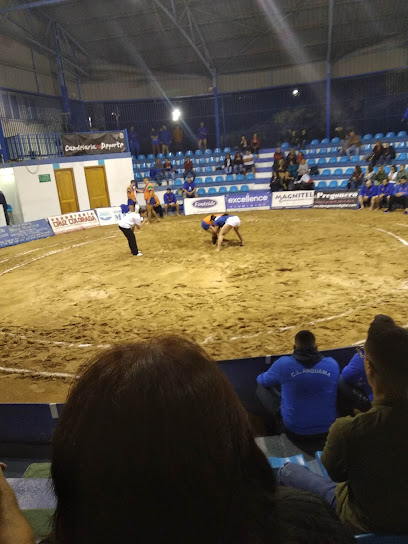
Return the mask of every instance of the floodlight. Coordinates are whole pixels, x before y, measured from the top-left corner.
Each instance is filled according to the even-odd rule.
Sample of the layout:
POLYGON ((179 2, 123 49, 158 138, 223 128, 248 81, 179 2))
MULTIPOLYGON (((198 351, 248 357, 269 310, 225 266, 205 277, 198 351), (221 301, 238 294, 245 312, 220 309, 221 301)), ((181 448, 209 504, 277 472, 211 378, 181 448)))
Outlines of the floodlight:
POLYGON ((299 96, 300 92, 298 89, 294 89, 292 92, 293 96, 295 97, 299 96))
POLYGON ((174 109, 172 113, 172 120, 174 121, 178 121, 180 119, 181 115, 181 111, 178 109, 174 109))

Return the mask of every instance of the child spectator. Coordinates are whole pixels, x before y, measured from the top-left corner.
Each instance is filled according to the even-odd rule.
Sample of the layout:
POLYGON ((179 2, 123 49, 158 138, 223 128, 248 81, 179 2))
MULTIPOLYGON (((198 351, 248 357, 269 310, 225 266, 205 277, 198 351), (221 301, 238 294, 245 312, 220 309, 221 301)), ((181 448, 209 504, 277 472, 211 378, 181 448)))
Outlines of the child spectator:
POLYGON ((290 159, 289 164, 287 170, 290 178, 294 181, 298 179, 298 169, 299 167, 297 163, 292 159, 290 159))

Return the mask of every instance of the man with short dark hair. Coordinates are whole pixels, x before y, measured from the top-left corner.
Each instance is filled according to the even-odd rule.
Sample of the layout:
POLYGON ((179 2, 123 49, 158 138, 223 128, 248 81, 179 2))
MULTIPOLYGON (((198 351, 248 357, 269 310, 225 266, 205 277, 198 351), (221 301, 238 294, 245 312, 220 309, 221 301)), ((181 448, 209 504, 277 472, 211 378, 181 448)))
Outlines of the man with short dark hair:
POLYGON ((279 469, 280 484, 314 492, 334 507, 341 520, 349 525, 355 533, 408 533, 408 517, 406 513, 408 494, 408 436, 406 429, 408 418, 408 330, 398 326, 387 316, 378 315, 371 323, 365 345, 364 365, 367 378, 373 392, 373 406, 368 412, 337 419, 330 429, 321 459, 332 481, 290 463, 279 469))
POLYGON ((168 210, 171 209, 175 210, 178 217, 180 215, 179 210, 179 203, 177 202, 177 198, 175 194, 172 192, 170 187, 169 186, 163 196, 164 202, 164 207, 165 217, 169 216, 168 215, 168 210))
POLYGON ((388 209, 383 212, 389 212, 393 211, 394 204, 401 204, 405 210, 404 214, 407 214, 408 204, 408 189, 407 176, 402 176, 399 184, 395 184, 394 191, 389 197, 388 202, 388 209))
POLYGON ((337 416, 336 405, 337 385, 340 372, 338 364, 333 358, 321 355, 317 349, 315 337, 310 331, 305 330, 297 333, 295 337, 294 351, 291 356, 283 356, 273 363, 268 370, 257 377, 257 397, 268 416, 272 416, 277 431, 279 431, 279 421, 281 415, 285 429, 296 436, 310 436, 326 434, 337 416))
POLYGON ((196 192, 196 188, 194 180, 190 177, 188 177, 183 186, 184 198, 194 198, 197 196, 196 192))

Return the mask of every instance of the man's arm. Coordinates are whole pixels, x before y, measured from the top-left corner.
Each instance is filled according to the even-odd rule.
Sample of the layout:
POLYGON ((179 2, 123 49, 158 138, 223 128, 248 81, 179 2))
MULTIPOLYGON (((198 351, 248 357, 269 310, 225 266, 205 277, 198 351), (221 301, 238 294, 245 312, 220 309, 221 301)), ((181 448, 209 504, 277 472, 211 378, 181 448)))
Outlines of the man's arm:
POLYGON ((266 387, 270 387, 278 385, 281 385, 281 379, 280 372, 282 364, 281 358, 271 364, 269 369, 265 372, 257 376, 257 383, 266 387))
POLYGON ((344 367, 341 374, 345 382, 352 384, 355 384, 365 377, 364 364, 359 354, 357 352, 352 358, 346 367, 344 367))
POLYGON ((342 482, 347 480, 348 476, 348 466, 347 455, 348 447, 347 440, 349 427, 353 420, 351 417, 344 417, 336 420, 331 427, 328 435, 321 459, 331 479, 336 482, 342 482))

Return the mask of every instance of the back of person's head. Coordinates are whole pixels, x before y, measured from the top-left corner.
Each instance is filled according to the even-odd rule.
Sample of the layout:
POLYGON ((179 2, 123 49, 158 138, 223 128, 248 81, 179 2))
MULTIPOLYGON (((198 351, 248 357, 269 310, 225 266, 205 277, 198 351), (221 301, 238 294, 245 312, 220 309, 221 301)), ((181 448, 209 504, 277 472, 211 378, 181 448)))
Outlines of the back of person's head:
POLYGON ((375 374, 382 386, 391 392, 391 391, 408 393, 408 331, 400 326, 396 325, 391 317, 384 315, 377 315, 369 327, 365 348, 366 357, 371 365, 375 374))
POLYGON ((301 330, 296 334, 295 339, 295 345, 296 349, 307 349, 312 347, 316 347, 316 340, 314 335, 311 331, 305 330, 301 330))
POLYGON ((54 527, 57 544, 99 544, 149 542, 160 543, 247 543, 251 527, 267 518, 266 511, 270 511, 275 489, 275 479, 266 459, 254 442, 246 412, 225 376, 214 361, 197 344, 175 336, 164 336, 149 341, 116 347, 99 355, 81 376, 70 392, 53 437, 52 477, 57 500, 54 527))

